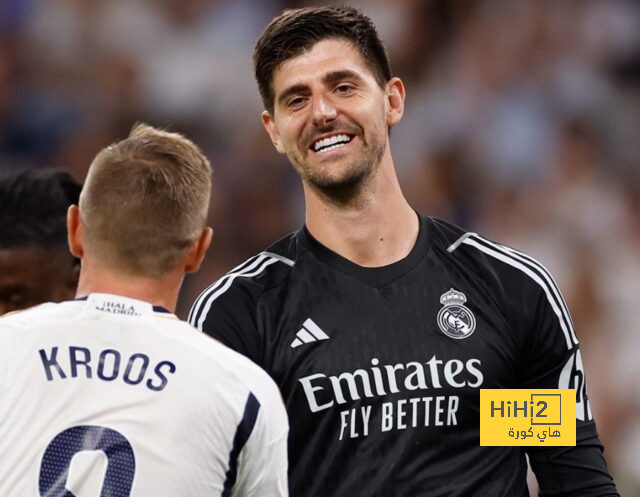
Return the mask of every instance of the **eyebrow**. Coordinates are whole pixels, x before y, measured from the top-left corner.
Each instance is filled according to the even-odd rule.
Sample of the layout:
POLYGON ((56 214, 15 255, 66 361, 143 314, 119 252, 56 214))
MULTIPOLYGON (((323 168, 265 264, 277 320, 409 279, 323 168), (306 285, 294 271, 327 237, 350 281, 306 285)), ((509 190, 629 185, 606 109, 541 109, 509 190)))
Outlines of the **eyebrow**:
MULTIPOLYGON (((342 80, 353 80, 357 82, 362 82, 363 78, 358 74, 351 70, 341 70, 337 71, 333 71, 328 73, 323 76, 322 81, 324 85, 335 83, 342 80)), ((309 86, 302 83, 297 83, 287 88, 281 93, 277 99, 278 103, 281 104, 292 95, 305 92, 309 90, 309 86)))
POLYGON ((338 81, 345 80, 354 80, 358 82, 362 82, 363 78, 357 73, 351 70, 341 70, 327 73, 323 78, 323 83, 334 83, 338 81))
POLYGON ((284 90, 279 96, 277 100, 281 106, 290 96, 295 94, 302 93, 308 90, 308 85, 303 84, 299 83, 291 86, 284 90))

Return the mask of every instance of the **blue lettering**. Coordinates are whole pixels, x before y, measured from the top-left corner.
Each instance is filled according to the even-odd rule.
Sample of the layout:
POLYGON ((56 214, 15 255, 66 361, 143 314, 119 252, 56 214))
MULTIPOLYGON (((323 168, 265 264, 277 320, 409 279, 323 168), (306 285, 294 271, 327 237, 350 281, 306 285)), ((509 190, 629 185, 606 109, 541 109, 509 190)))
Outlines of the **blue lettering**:
POLYGON ((92 373, 90 364, 91 356, 90 350, 84 347, 80 347, 70 346, 69 349, 70 358, 71 374, 73 378, 77 378, 77 369, 79 365, 84 366, 85 368, 87 378, 92 378, 92 373), (78 353, 82 353, 84 357, 82 361, 78 356, 78 353))
MULTIPOLYGON (((138 385, 143 384, 152 391, 162 391, 168 383, 170 375, 176 372, 176 366, 173 362, 166 360, 157 363, 151 373, 152 365, 151 357, 144 353, 135 353, 129 356, 115 349, 105 349, 98 353, 86 347, 78 346, 69 346, 67 351, 70 368, 68 375, 64 370, 58 358, 59 347, 55 346, 48 349, 39 349, 39 354, 47 380, 85 377, 89 379, 96 377, 105 381, 113 381, 120 377, 126 383, 130 385, 138 385), (121 375, 121 365, 125 369, 121 375)), ((66 353, 62 362, 66 364, 66 353)))
POLYGON ((136 385, 143 381, 146 371, 150 361, 148 356, 140 353, 136 353, 131 356, 127 364, 124 374, 124 381, 129 384, 136 385), (130 376, 136 359, 141 359, 142 361, 137 377, 133 379, 130 376))
POLYGON ((75 495, 66 488, 70 465, 75 454, 85 451, 100 450, 107 456, 108 462, 100 493, 101 496, 118 497, 130 497, 136 468, 135 455, 132 447, 128 440, 120 433, 110 428, 99 426, 86 425, 72 427, 65 430, 56 435, 46 448, 41 462, 38 485, 40 496, 45 497, 50 496, 71 497, 75 495))
POLYGON ((51 356, 47 357, 46 351, 40 348, 39 353, 48 381, 52 381, 53 379, 51 368, 54 366, 61 379, 65 379, 66 377, 64 371, 58 363, 56 358, 58 350, 58 346, 51 348, 51 356))
POLYGON ((111 349, 104 349, 100 354, 97 372, 98 377, 103 380, 107 381, 111 381, 118 377, 121 359, 121 355, 117 350, 111 349), (111 375, 106 375, 105 373, 107 358, 110 354, 113 358, 113 362, 111 375))
POLYGON ((152 379, 147 380, 147 387, 152 390, 156 391, 160 391, 164 389, 168 382, 168 379, 162 371, 163 366, 168 366, 168 373, 173 374, 176 370, 175 364, 169 361, 162 361, 157 364, 154 370, 155 374, 160 378, 161 382, 159 385, 154 385, 152 379))

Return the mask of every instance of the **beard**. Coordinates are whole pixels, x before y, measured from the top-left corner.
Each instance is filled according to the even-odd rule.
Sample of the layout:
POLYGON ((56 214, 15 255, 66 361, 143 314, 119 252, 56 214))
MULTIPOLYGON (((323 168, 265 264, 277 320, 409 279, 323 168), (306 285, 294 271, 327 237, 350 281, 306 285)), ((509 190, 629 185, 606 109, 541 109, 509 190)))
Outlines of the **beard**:
MULTIPOLYGON (((330 163, 320 167, 303 158, 302 154, 292 153, 288 154, 289 158, 303 181, 325 197, 341 204, 345 204, 359 195, 365 188, 369 180, 377 170, 385 151, 384 131, 374 134, 356 156, 346 159, 341 159, 340 162, 349 161, 336 171, 330 163)), ((334 131, 334 129, 317 130, 313 135, 334 131)), ((362 139, 363 133, 356 133, 353 139, 362 139)), ((311 138, 302 142, 311 144, 311 138)), ((341 131, 345 128, 335 127, 341 131)))

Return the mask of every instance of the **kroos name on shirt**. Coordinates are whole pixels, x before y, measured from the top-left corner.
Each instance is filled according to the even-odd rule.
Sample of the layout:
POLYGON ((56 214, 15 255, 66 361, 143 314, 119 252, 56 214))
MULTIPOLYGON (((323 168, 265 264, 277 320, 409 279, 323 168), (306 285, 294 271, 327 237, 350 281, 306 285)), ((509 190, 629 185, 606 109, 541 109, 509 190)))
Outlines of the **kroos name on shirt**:
POLYGON ((115 349, 105 349, 98 352, 93 352, 87 347, 76 346, 62 347, 55 346, 47 349, 39 349, 39 354, 48 382, 57 379, 77 378, 98 379, 104 381, 112 381, 119 378, 126 383, 133 386, 141 384, 154 391, 162 391, 166 386, 169 379, 168 375, 175 373, 176 367, 174 363, 167 360, 159 361, 152 366, 152 362, 148 355, 141 353, 126 355, 115 349), (58 359, 59 350, 62 357, 58 359))

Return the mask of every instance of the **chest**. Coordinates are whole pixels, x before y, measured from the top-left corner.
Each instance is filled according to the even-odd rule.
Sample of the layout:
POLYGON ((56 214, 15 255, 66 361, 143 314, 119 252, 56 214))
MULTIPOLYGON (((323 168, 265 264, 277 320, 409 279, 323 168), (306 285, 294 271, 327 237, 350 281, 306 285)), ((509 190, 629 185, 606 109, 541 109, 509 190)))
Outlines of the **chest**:
POLYGON ((519 350, 516 332, 505 317, 503 303, 482 283, 467 275, 426 265, 381 288, 368 285, 337 271, 316 271, 291 280, 290 284, 264 305, 258 323, 266 339, 265 363, 270 373, 279 384, 285 396, 307 385, 323 387, 315 391, 346 400, 357 397, 397 394, 407 390, 462 390, 505 387, 513 384, 516 376, 519 350))

